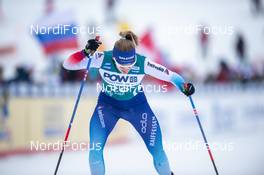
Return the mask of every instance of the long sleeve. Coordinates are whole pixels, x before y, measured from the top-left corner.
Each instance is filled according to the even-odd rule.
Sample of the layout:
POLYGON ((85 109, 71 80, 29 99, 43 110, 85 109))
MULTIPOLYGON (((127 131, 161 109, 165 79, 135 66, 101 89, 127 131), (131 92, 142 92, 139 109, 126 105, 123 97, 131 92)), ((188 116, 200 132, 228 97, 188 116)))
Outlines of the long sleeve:
MULTIPOLYGON (((79 51, 73 54, 63 62, 63 67, 68 70, 79 70, 86 69, 88 62, 89 59, 88 58, 83 52, 84 51, 79 51)), ((104 58, 104 53, 102 52, 95 52, 93 56, 90 57, 91 61, 90 68, 100 68, 104 58)))
POLYGON ((155 78, 165 81, 170 82, 177 87, 182 91, 183 89, 183 85, 185 82, 183 78, 178 74, 174 72, 171 71, 165 67, 150 60, 146 58, 145 61, 144 66, 144 70, 145 74, 149 75, 155 78))

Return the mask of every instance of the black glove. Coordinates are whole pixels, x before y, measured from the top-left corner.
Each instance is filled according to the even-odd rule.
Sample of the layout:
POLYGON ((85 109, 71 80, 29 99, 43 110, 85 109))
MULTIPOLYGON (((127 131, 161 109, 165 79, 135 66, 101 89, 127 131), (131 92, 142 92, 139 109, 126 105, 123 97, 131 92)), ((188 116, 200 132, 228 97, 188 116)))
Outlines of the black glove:
POLYGON ((195 89, 192 83, 184 83, 183 86, 183 92, 186 96, 190 96, 190 95, 194 94, 195 90, 195 89))
POLYGON ((84 52, 86 55, 90 55, 89 54, 91 51, 94 52, 95 52, 102 43, 102 42, 97 39, 92 39, 88 40, 88 41, 85 47, 84 52))

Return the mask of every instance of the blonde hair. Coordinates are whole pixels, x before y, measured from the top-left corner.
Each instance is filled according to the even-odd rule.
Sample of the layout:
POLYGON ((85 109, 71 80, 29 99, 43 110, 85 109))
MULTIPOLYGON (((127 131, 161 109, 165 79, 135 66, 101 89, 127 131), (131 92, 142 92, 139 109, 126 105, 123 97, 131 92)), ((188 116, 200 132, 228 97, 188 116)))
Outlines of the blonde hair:
POLYGON ((124 32, 120 32, 119 34, 122 38, 116 41, 114 45, 114 47, 118 49, 119 50, 124 51, 128 51, 132 49, 136 48, 136 47, 138 44, 138 39, 137 35, 136 35, 131 31, 122 31, 124 32))

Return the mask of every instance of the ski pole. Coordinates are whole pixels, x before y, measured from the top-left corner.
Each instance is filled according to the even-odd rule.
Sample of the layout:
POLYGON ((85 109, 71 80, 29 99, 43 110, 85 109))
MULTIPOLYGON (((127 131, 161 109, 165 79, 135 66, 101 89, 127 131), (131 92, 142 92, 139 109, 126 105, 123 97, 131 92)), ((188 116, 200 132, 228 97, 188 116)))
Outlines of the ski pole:
POLYGON ((62 156, 64 152, 64 150, 65 144, 68 139, 68 137, 70 133, 72 124, 77 110, 78 105, 83 89, 87 76, 91 61, 91 58, 87 58, 89 59, 88 62, 85 74, 84 73, 84 77, 81 83, 81 84, 78 94, 77 99, 75 103, 73 111, 70 122, 68 126, 68 129, 67 129, 63 144, 62 150, 59 157, 56 167, 54 175, 56 175, 61 161, 62 156))
MULTIPOLYGON (((62 150, 60 154, 59 158, 57 162, 56 168, 54 174, 55 175, 57 175, 57 172, 63 155, 64 151, 65 144, 68 139, 68 137, 70 133, 72 124, 75 116, 80 99, 82 93, 87 77, 91 62, 90 53, 88 57, 88 62, 84 76, 82 81, 80 87, 76 101, 74 107, 70 122, 68 126, 68 128, 66 132, 63 144, 62 150)), ((99 36, 96 36, 96 40, 100 41, 99 40, 99 36)), ((92 52, 91 55, 93 54, 92 52)))
POLYGON ((198 114, 198 113, 194 104, 193 100, 191 96, 189 96, 189 99, 191 103, 193 110, 194 113, 196 118, 199 125, 200 130, 202 134, 204 141, 206 145, 206 147, 210 157, 212 163, 216 174, 217 175, 219 174, 214 160, 211 150, 207 141, 207 139, 203 130, 203 128, 200 121, 198 114))

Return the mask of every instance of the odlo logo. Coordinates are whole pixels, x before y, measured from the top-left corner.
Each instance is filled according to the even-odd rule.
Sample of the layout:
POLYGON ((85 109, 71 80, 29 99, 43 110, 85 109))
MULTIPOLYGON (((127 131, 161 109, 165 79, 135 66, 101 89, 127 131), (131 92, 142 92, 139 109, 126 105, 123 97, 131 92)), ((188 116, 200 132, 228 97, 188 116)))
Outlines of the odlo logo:
POLYGON ((147 113, 143 113, 141 117, 140 124, 141 122, 141 132, 145 134, 147 130, 147 113))
POLYGON ((104 72, 104 78, 108 78, 110 80, 114 82, 116 81, 119 82, 123 82, 128 83, 126 82, 132 83, 137 82, 137 76, 121 76, 117 74, 110 74, 106 72, 104 72))

